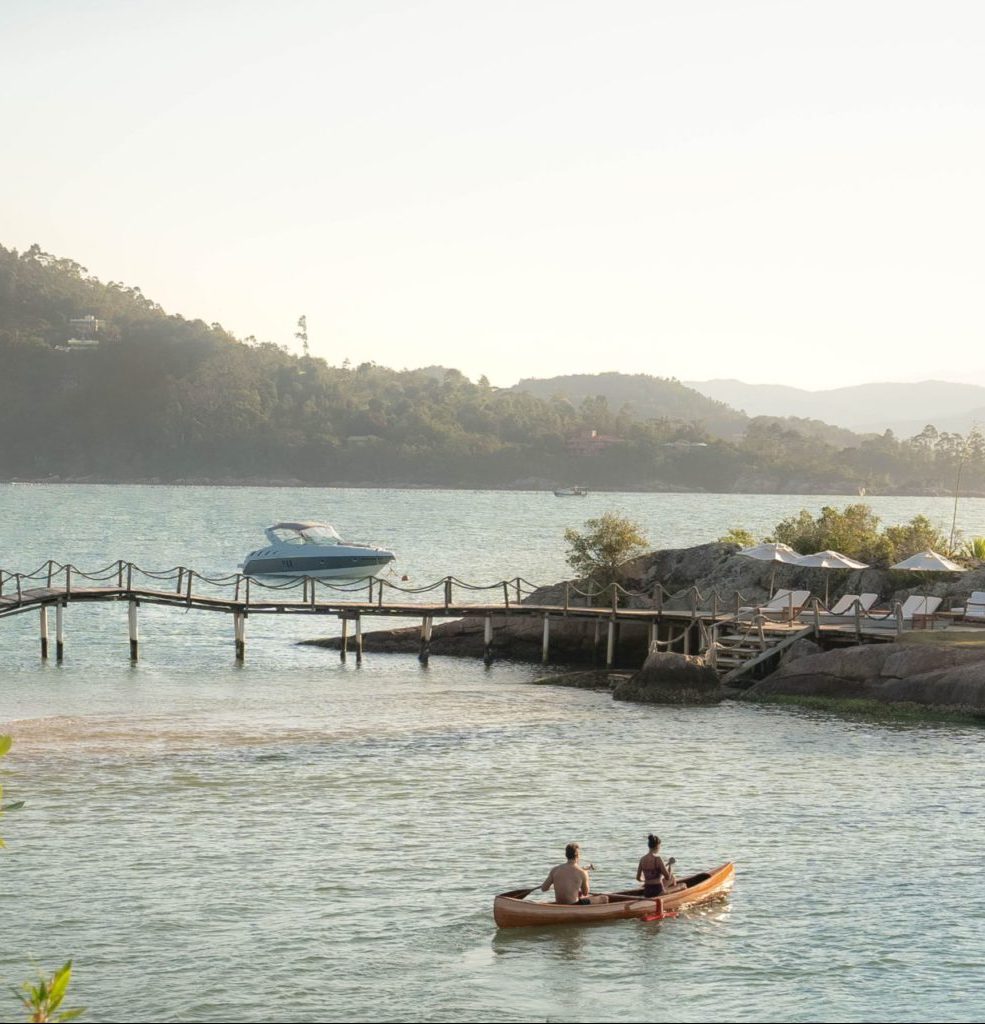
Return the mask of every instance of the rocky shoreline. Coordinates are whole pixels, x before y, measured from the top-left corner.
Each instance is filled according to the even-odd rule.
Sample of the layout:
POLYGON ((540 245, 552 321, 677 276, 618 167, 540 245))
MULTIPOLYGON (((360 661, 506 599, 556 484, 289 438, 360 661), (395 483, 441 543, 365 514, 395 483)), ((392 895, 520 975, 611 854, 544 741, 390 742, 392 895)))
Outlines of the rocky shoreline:
MULTIPOLYGON (((708 704, 730 697, 759 701, 868 703, 888 709, 899 706, 985 718, 985 630, 912 630, 895 641, 823 650, 805 641, 788 650, 776 672, 742 690, 723 690, 714 672, 698 659, 675 655, 648 655, 644 628, 624 628, 613 672, 599 671, 592 623, 558 617, 551 622, 551 661, 569 671, 542 677, 537 683, 613 690, 615 698, 653 703, 708 704)), ((657 585, 672 593, 663 606, 688 608, 690 587, 702 592, 739 593, 748 604, 766 600, 773 566, 739 556, 736 545, 716 543, 654 552, 623 566, 622 584, 640 595, 630 600, 637 607, 654 607, 657 585)), ((913 593, 935 594, 946 604, 963 604, 972 590, 985 590, 985 566, 979 566, 950 581, 920 582, 911 575, 872 569, 836 574, 839 583, 830 578, 832 604, 842 593, 876 592, 887 607, 913 593)), ((538 663, 542 655, 541 620, 493 617, 492 655, 496 659, 538 663)), ((433 625, 430 655, 481 658, 485 651, 483 618, 473 617, 433 625)), ((419 653, 421 632, 415 627, 364 632, 363 645, 366 652, 419 653)), ((782 565, 777 573, 777 585, 823 593, 825 581, 822 571, 782 565)), ((533 604, 563 604, 564 583, 537 591, 525 600, 533 604)), ((333 637, 302 642, 338 650, 340 641, 333 637)))

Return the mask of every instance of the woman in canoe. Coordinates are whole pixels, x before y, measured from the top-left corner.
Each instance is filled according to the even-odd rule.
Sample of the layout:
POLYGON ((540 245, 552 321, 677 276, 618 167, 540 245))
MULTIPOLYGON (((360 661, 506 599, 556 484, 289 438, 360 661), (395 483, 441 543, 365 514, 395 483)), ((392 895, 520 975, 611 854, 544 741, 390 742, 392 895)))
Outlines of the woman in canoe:
POLYGON ((647 839, 648 851, 639 861, 636 880, 643 883, 645 897, 655 897, 678 891, 684 887, 683 883, 678 883, 671 870, 675 862, 674 857, 665 863, 660 854, 660 838, 651 833, 647 839))

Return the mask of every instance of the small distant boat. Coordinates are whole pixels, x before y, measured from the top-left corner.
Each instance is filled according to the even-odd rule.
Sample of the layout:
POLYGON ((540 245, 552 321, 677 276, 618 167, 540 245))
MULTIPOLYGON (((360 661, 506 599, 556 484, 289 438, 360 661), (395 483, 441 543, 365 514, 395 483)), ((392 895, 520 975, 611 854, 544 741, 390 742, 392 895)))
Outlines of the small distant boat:
POLYGON ((730 862, 710 871, 679 879, 687 888, 657 898, 643 897, 643 889, 627 890, 608 894, 609 902, 605 904, 572 905, 526 901, 525 897, 534 890, 516 890, 498 895, 494 901, 494 920, 500 928, 535 926, 585 924, 627 919, 636 919, 675 912, 680 909, 714 899, 728 892, 734 883, 734 864, 730 862))
POLYGON ((571 497, 576 496, 580 497, 587 496, 588 492, 584 487, 578 486, 556 489, 553 492, 556 497, 571 497))
POLYGON ((396 557, 392 551, 363 544, 344 541, 330 524, 312 521, 286 521, 276 523, 265 530, 269 546, 249 552, 240 566, 245 575, 287 578, 311 577, 323 579, 357 579, 377 575, 396 557))

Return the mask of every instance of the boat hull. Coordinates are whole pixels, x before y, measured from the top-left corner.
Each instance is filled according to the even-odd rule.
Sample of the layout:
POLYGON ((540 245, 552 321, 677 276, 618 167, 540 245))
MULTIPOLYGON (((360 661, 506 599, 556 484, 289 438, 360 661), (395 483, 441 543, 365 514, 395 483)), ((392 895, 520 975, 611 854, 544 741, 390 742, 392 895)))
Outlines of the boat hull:
POLYGON ((393 559, 393 554, 377 555, 279 557, 273 556, 249 558, 243 563, 243 573, 250 576, 282 578, 358 579, 376 575, 385 569, 393 559))
POLYGON ((517 890, 497 896, 494 901, 494 918, 498 927, 504 928, 599 923, 609 921, 640 918, 656 913, 667 913, 717 898, 728 892, 734 883, 734 864, 730 862, 713 870, 682 878, 688 888, 656 898, 644 898, 640 889, 609 893, 610 903, 583 906, 533 902, 525 900, 525 890, 517 890))

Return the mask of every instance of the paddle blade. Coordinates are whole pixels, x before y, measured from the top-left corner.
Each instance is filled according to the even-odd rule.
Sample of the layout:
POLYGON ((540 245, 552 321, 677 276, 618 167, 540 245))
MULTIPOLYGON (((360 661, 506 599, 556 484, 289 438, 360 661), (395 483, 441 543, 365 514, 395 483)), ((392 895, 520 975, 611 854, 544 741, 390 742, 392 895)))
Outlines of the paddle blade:
POLYGON ((671 918, 678 916, 676 911, 670 911, 668 912, 658 912, 650 914, 639 919, 643 922, 651 922, 671 918))

